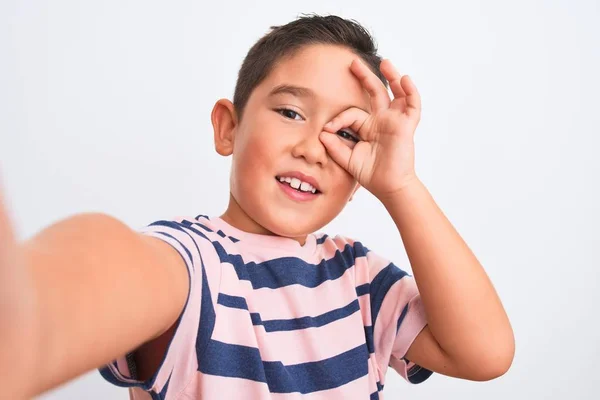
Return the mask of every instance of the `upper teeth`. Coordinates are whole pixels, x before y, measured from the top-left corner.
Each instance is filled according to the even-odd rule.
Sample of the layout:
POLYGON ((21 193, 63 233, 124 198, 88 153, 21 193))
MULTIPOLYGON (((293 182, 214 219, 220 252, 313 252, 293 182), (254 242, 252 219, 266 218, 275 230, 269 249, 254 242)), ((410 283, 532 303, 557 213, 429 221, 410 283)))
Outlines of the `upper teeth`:
POLYGON ((316 193, 316 188, 315 188, 310 184, 306 182, 304 182, 296 178, 284 177, 280 177, 278 178, 280 182, 285 182, 289 183, 291 187, 295 189, 299 189, 302 191, 307 192, 316 193))

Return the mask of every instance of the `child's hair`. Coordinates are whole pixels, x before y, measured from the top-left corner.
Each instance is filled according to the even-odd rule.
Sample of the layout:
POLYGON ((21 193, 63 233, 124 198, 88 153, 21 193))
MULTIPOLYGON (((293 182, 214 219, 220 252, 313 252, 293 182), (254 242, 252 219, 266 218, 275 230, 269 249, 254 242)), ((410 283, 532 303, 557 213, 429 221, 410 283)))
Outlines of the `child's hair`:
POLYGON ((386 86, 389 84, 379 69, 381 58, 377 53, 377 47, 373 38, 367 30, 357 22, 332 15, 322 16, 312 14, 302 16, 295 20, 284 25, 271 27, 271 31, 256 42, 249 51, 244 60, 239 72, 234 94, 233 104, 240 120, 247 102, 252 92, 267 76, 271 71, 276 63, 287 57, 291 57, 305 45, 324 44, 343 46, 360 56, 386 86))

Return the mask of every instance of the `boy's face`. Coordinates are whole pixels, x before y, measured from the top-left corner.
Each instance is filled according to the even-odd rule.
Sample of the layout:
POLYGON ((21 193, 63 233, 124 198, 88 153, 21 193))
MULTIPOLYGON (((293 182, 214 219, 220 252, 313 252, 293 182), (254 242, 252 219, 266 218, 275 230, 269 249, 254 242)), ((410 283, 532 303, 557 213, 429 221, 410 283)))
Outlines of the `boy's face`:
MULTIPOLYGON (((294 238, 303 244, 305 235, 320 229, 340 213, 358 187, 353 177, 331 159, 319 139, 323 126, 341 112, 351 107, 357 107, 370 112, 369 97, 349 68, 356 55, 347 49, 328 45, 312 45, 302 49, 292 57, 281 60, 263 82, 254 89, 245 108, 242 121, 238 122, 235 117, 227 124, 227 114, 233 114, 231 103, 218 102, 213 113, 217 151, 225 155, 229 153, 222 141, 229 141, 233 156, 230 187, 232 197, 228 209, 223 218, 239 228, 253 233, 272 234, 294 238), (295 174, 302 181, 311 181, 318 191, 313 195, 311 187, 303 186, 308 192, 296 190, 280 178, 293 178, 295 174)), ((348 139, 348 133, 357 136, 349 129, 337 136, 348 146, 353 147, 355 142, 348 139)), ((299 183, 291 181, 293 187, 299 183)))

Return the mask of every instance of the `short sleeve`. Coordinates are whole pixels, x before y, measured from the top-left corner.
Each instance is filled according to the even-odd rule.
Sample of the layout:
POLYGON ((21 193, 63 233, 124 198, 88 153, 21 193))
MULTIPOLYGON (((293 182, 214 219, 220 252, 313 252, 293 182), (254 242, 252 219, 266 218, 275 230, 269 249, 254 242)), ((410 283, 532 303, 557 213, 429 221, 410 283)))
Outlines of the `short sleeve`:
POLYGON ((406 359, 405 355, 415 339, 428 323, 415 278, 391 262, 371 251, 367 250, 366 256, 368 265, 370 282, 369 286, 374 349, 379 369, 384 376, 388 366, 390 366, 409 382, 415 384, 423 382, 431 376, 432 372, 406 359))
POLYGON ((199 330, 200 325, 210 331, 214 325, 214 296, 217 291, 210 288, 219 280, 218 268, 207 268, 214 250, 210 242, 203 233, 184 220, 177 221, 157 221, 139 230, 140 233, 157 238, 171 245, 183 259, 189 278, 189 289, 185 305, 175 324, 175 330, 157 370, 152 377, 145 381, 139 380, 136 373, 136 366, 131 352, 98 369, 105 380, 117 386, 129 388, 133 398, 144 398, 161 399, 170 398, 167 393, 179 393, 190 380, 198 369, 198 351, 202 349, 202 343, 207 340, 207 333, 199 330), (145 397, 144 392, 150 392, 151 397, 145 397))

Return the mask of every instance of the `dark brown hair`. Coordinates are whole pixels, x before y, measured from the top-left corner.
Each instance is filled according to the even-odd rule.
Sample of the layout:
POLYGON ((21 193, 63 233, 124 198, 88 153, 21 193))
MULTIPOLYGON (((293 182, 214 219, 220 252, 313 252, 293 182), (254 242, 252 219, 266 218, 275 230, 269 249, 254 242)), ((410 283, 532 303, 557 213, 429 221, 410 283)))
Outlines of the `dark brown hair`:
POLYGON ((377 47, 373 38, 367 30, 357 22, 332 15, 322 16, 313 14, 302 16, 295 20, 284 25, 271 27, 271 31, 258 40, 248 52, 239 71, 233 102, 240 121, 245 107, 252 92, 267 76, 272 70, 277 62, 292 56, 304 46, 316 44, 325 44, 343 46, 360 56, 386 86, 388 82, 379 70, 381 58, 377 53, 377 47))

